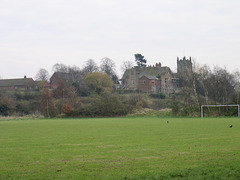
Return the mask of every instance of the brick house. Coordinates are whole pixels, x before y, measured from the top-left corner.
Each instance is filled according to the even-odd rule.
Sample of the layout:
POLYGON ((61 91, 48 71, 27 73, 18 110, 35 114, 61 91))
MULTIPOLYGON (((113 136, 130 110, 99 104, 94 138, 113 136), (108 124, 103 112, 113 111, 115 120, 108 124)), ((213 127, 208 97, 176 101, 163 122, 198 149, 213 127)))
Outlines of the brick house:
POLYGON ((136 66, 133 68, 126 71, 125 72, 122 79, 122 89, 134 90, 138 90, 142 92, 149 93, 163 93, 167 94, 175 92, 176 82, 177 81, 173 81, 174 77, 174 73, 172 73, 169 67, 163 67, 162 68, 161 63, 158 63, 154 66, 142 67, 136 66))
POLYGON ((59 86, 64 85, 64 86, 74 82, 74 77, 72 73, 59 72, 55 72, 50 79, 50 88, 53 89, 57 89, 59 86))
POLYGON ((31 78, 27 78, 25 75, 24 78, 10 79, 0 79, 0 90, 31 90, 35 89, 36 85, 33 79, 31 78))
POLYGON ((138 88, 141 92, 150 93, 158 93, 158 92, 160 88, 160 80, 155 76, 143 75, 143 76, 139 78, 138 83, 138 88))
POLYGON ((189 72, 188 74, 192 72, 192 69, 191 56, 189 60, 184 57, 181 61, 178 57, 177 59, 177 63, 178 71, 177 73, 173 73, 170 68, 166 66, 162 66, 161 63, 156 63, 156 65, 152 66, 144 67, 136 66, 130 69, 126 70, 121 80, 121 89, 132 90, 148 93, 160 93, 169 94, 173 93, 177 91, 179 87, 179 75, 184 72, 189 72))

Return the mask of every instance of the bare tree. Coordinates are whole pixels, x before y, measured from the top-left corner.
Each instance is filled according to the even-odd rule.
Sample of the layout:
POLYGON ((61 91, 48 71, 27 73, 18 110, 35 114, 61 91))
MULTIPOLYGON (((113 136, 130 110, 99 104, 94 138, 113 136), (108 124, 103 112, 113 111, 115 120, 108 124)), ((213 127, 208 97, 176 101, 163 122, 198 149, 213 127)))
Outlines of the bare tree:
POLYGON ((204 94, 205 99, 207 106, 209 103, 209 91, 211 87, 211 78, 210 80, 211 74, 211 69, 206 65, 203 66, 198 69, 198 79, 202 87, 204 94))
POLYGON ((83 67, 83 72, 85 75, 89 73, 97 72, 98 71, 98 67, 94 60, 92 59, 90 59, 86 61, 85 64, 84 69, 83 67))
POLYGON ((73 82, 74 81, 78 81, 82 78, 83 74, 83 73, 78 66, 67 66, 64 64, 60 64, 59 63, 55 64, 52 68, 52 71, 55 72, 67 73, 71 74, 73 82))
POLYGON ((35 80, 42 81, 44 80, 47 81, 49 80, 49 74, 47 70, 42 68, 37 72, 37 73, 35 77, 37 79, 35 80))
POLYGON ((54 99, 51 92, 47 89, 43 89, 41 92, 41 109, 44 116, 48 118, 53 117, 57 116, 56 115, 56 109, 54 99))
POLYGON ((131 69, 134 65, 135 64, 131 61, 123 61, 122 65, 121 66, 121 71, 124 72, 129 69, 131 69))
POLYGON ((198 75, 197 73, 199 68, 199 64, 196 63, 195 59, 192 59, 193 64, 192 71, 192 84, 193 92, 195 99, 196 103, 200 106, 198 93, 197 92, 197 83, 198 75))
POLYGON ((64 64, 60 63, 56 63, 58 64, 53 65, 52 70, 54 72, 68 72, 68 67, 64 64))
POLYGON ((115 71, 116 66, 113 60, 109 58, 106 57, 101 60, 101 64, 100 68, 102 72, 104 72, 110 76, 111 77, 116 74, 115 71))
POLYGON ((240 94, 240 72, 239 71, 235 71, 233 75, 234 77, 235 85, 234 85, 236 93, 236 103, 239 104, 239 102, 240 98, 239 100, 240 94))
POLYGON ((72 77, 73 81, 75 81, 75 82, 80 80, 83 76, 83 72, 81 71, 79 67, 75 66, 69 67, 71 66, 67 67, 67 73, 70 73, 72 77))
POLYGON ((222 104, 229 103, 235 91, 234 88, 234 76, 227 71, 226 68, 221 68, 217 66, 215 66, 211 75, 210 79, 212 83, 211 84, 211 88, 209 94, 215 102, 216 103, 220 103, 222 104))
POLYGON ((75 72, 80 72, 81 71, 79 67, 74 65, 75 66, 69 66, 67 67, 67 71, 68 73, 75 72))

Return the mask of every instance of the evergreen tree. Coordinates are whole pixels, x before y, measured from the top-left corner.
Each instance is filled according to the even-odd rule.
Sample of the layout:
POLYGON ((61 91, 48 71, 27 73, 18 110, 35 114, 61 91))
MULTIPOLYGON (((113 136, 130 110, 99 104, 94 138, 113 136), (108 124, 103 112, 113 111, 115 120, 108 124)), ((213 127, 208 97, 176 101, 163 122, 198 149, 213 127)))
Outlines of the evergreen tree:
POLYGON ((143 58, 145 57, 140 54, 135 54, 135 60, 138 66, 141 67, 146 67, 147 60, 143 58))

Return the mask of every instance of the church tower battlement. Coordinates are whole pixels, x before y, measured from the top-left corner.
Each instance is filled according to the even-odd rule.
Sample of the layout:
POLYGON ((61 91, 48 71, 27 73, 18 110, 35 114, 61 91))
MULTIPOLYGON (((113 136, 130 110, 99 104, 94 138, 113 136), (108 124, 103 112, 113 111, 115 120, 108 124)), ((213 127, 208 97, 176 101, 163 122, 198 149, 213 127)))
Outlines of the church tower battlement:
POLYGON ((192 60, 190 56, 189 59, 186 59, 186 58, 184 55, 183 59, 179 59, 179 57, 177 57, 177 73, 180 74, 192 73, 192 60))

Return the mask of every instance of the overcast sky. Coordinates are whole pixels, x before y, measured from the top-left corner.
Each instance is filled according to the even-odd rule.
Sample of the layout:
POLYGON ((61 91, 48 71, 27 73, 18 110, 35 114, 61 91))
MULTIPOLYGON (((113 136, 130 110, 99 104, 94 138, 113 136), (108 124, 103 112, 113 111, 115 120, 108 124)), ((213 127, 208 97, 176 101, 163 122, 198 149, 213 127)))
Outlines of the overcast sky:
POLYGON ((122 61, 134 61, 134 54, 140 53, 146 57, 148 65, 152 65, 157 62, 161 62, 163 66, 169 66, 174 72, 176 69, 176 61, 177 57, 190 56, 196 60, 199 64, 208 64, 209 66, 218 65, 222 67, 226 66, 229 71, 233 71, 239 68, 240 64, 239 54, 240 50, 240 0, 20 0, 0 0, 0 78, 14 78, 26 76, 34 78, 37 72, 40 68, 44 68, 48 70, 51 75, 51 67, 57 63, 63 63, 69 66, 77 65, 81 68, 86 60, 93 59, 99 64, 102 58, 107 57, 114 60, 119 70, 122 61))

